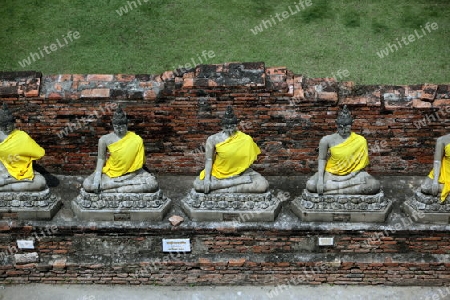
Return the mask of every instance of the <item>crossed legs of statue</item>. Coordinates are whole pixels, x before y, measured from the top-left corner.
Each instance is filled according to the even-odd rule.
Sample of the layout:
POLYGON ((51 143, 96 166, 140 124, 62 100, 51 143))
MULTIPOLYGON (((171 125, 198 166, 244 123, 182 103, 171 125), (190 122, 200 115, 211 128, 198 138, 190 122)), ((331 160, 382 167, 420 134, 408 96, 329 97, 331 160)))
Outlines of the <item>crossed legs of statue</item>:
MULTIPOLYGON (((211 179, 211 184, 210 188, 211 192, 222 193, 263 193, 267 191, 269 185, 266 179, 261 175, 257 172, 250 168, 246 170, 246 171, 239 175, 224 179, 218 179, 212 176, 211 179)), ((198 192, 204 192, 204 181, 199 179, 198 176, 194 182, 194 189, 198 192)))
POLYGON ((32 180, 28 179, 18 180, 9 174, 5 166, 0 161, 0 192, 33 192, 45 190, 47 186, 45 178, 38 172, 34 171, 34 176, 32 180))
MULTIPOLYGON (((324 194, 353 194, 351 195, 359 194, 366 195, 375 194, 380 191, 380 182, 373 177, 365 171, 361 171, 356 175, 348 180, 342 181, 333 180, 337 177, 329 173, 330 172, 325 172, 324 179, 324 194)), ((318 173, 316 173, 307 181, 306 186, 307 190, 316 194, 317 190, 318 173)))
MULTIPOLYGON (((155 192, 159 189, 158 184, 154 176, 143 169, 138 170, 138 171, 115 178, 112 178, 105 174, 102 174, 101 183, 101 191, 107 193, 144 193, 155 192)), ((86 192, 96 192, 93 182, 94 178, 94 174, 92 174, 86 178, 83 183, 83 187, 86 192)))
POLYGON ((6 177, 0 177, 0 192, 33 192, 45 190, 47 186, 45 178, 38 172, 34 172, 34 178, 31 180, 26 179, 22 180, 18 180, 9 175, 6 177))

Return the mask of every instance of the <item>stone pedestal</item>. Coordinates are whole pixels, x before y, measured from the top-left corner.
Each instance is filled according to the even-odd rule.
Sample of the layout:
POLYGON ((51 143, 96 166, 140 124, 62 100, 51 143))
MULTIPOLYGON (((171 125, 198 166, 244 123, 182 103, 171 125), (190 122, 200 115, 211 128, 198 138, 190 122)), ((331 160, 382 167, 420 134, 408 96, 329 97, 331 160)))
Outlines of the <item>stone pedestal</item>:
POLYGON ((72 202, 72 208, 77 217, 82 220, 103 221, 161 221, 164 217, 171 207, 171 200, 163 195, 161 189, 154 193, 102 193, 98 194, 86 192, 83 188, 80 193, 72 202))
POLYGON ((3 213, 10 213, 17 214, 17 218, 21 220, 51 220, 60 208, 63 202, 56 196, 51 194, 49 188, 38 192, 0 192, 0 215, 3 213))
POLYGON ((441 205, 440 197, 436 196, 428 195, 423 194, 420 189, 415 191, 413 198, 406 200, 401 206, 402 210, 407 214, 412 217, 415 222, 424 223, 450 224, 450 195, 441 205))
POLYGON ((182 208, 189 217, 194 221, 224 221, 247 222, 253 222, 260 221, 273 222, 277 216, 281 208, 281 201, 269 192, 263 193, 211 193, 209 194, 199 193, 192 189, 186 198, 181 201, 182 208))
POLYGON ((291 209, 302 221, 313 222, 317 221, 322 222, 384 222, 387 216, 390 212, 392 208, 392 201, 384 198, 384 193, 380 192, 374 195, 320 195, 304 190, 302 195, 294 199, 291 204, 291 209))

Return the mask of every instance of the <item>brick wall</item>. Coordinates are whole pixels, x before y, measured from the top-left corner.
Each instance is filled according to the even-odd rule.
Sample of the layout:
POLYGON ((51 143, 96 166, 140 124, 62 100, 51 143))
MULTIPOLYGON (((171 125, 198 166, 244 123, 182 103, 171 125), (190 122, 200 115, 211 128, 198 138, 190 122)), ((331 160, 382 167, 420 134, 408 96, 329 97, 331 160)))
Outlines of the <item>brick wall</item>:
POLYGON ((174 285, 232 284, 289 285, 327 283, 331 284, 402 285, 447 285, 450 275, 448 234, 443 227, 433 231, 412 229, 393 232, 388 236, 384 236, 377 230, 346 229, 333 231, 300 229, 282 230, 248 226, 240 229, 226 227, 213 229, 201 226, 181 228, 171 228, 164 225, 147 225, 132 229, 121 226, 69 226, 52 226, 52 234, 48 234, 50 226, 27 226, 2 223, 0 238, 2 245, 0 251, 6 251, 8 246, 13 248, 16 239, 28 237, 33 233, 36 241, 36 250, 19 250, 20 253, 35 251, 40 255, 39 263, 16 264, 10 254, 0 266, 0 284, 41 282, 48 283, 143 284, 174 285), (161 252, 161 239, 174 238, 190 238, 193 252, 169 254, 161 252), (335 236, 334 247, 321 247, 317 245, 317 238, 323 236, 335 236))
MULTIPOLYGON (((317 168, 318 143, 321 137, 334 132, 336 112, 346 103, 355 117, 353 130, 365 136, 369 142, 371 161, 369 172, 380 175, 425 175, 432 166, 435 138, 445 134, 450 118, 450 85, 423 84, 408 86, 360 86, 350 82, 339 82, 333 78, 310 78, 294 73, 283 67, 266 69, 264 62, 198 66, 193 70, 168 72, 159 75, 83 74, 42 75, 38 72, 0 72, 0 100, 6 102, 17 118, 17 126, 26 131, 46 150, 46 155, 38 165, 51 173, 84 175, 94 170, 98 137, 111 131, 110 117, 118 102, 123 106, 130 119, 130 130, 137 132, 145 141, 148 167, 153 173, 195 175, 203 166, 203 145, 207 137, 219 130, 219 120, 227 105, 233 105, 243 131, 251 135, 263 150, 254 168, 266 175, 309 175, 317 168)), ((72 220, 35 221, 25 222, 9 220, 0 221, 0 284, 37 282, 56 283, 153 284, 171 285, 206 284, 273 284, 279 287, 305 283, 411 285, 448 285, 450 277, 448 226, 391 223, 380 225, 307 224, 282 216, 275 224, 243 225, 228 228, 226 224, 192 223, 185 221, 181 227, 171 227, 165 222, 154 224, 114 224, 106 222, 85 224, 72 220), (181 237, 191 239, 193 250, 189 254, 170 255, 161 251, 161 239, 181 237), (24 264, 15 263, 13 253, 38 252, 39 262, 24 264), (36 240, 36 250, 18 250, 16 240, 31 238, 36 240), (331 236, 335 238, 333 247, 318 247, 317 238, 331 236)), ((13 214, 3 214, 4 218, 16 219, 13 214)))
POLYGON ((46 156, 39 161, 40 166, 50 172, 62 174, 88 174, 94 170, 98 137, 111 131, 110 115, 119 102, 128 114, 130 121, 129 129, 142 136, 146 144, 147 166, 153 172, 163 174, 196 174, 203 166, 203 144, 208 136, 220 130, 219 121, 227 105, 233 105, 240 120, 240 129, 252 136, 263 151, 254 167, 265 175, 282 174, 286 175, 311 174, 317 167, 318 144, 321 137, 335 131, 334 119, 339 108, 347 103, 355 118, 353 130, 365 136, 369 143, 371 160, 370 173, 382 175, 424 175, 432 168, 435 138, 447 133, 446 128, 450 121, 450 85, 421 84, 406 86, 356 85, 352 82, 339 82, 334 78, 311 78, 293 73, 284 67, 265 67, 264 63, 228 63, 220 65, 200 65, 191 70, 168 71, 160 75, 132 74, 101 75, 97 74, 83 75, 76 74, 44 75, 38 72, 0 72, 0 99, 8 104, 17 117, 17 126, 26 131, 46 150, 46 156))

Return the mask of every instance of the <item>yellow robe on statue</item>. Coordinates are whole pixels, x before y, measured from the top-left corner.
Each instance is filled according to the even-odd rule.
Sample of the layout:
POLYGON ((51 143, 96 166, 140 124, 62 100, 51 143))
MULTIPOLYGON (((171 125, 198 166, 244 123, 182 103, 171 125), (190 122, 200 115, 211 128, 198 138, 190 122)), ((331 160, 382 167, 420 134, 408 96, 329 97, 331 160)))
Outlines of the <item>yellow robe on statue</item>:
POLYGON ((342 143, 337 145, 330 148, 331 155, 327 162, 325 170, 330 173, 334 175, 346 175, 363 169, 369 164, 368 149, 367 143, 366 139, 362 136, 352 132, 350 136, 342 143))
POLYGON ((134 133, 129 131, 123 138, 116 142, 111 144, 107 147, 110 155, 103 168, 102 172, 112 178, 118 177, 138 170, 143 167, 145 160, 145 152, 142 138, 134 133))
MULTIPOLYGON (((450 144, 447 144, 444 149, 444 156, 441 163, 441 168, 439 177, 438 182, 445 185, 444 186, 440 197, 441 202, 445 201, 450 192, 450 144)), ((434 179, 434 170, 430 170, 432 171, 429 174, 429 178, 434 179)))
MULTIPOLYGON (((248 169, 257 158, 257 155, 261 153, 259 148, 250 136, 238 130, 235 135, 232 136, 220 143, 216 144, 215 149, 216 152, 212 168, 211 175, 219 179, 223 179, 238 175, 248 169)), ((205 176, 205 171, 203 170, 200 174, 199 178, 203 180, 205 176)))
POLYGON ((34 178, 33 166, 32 164, 33 160, 39 159, 45 155, 45 150, 36 143, 26 132, 19 130, 13 130, 4 141, 0 143, 0 160, 11 176, 18 180, 26 179, 31 180, 34 178))

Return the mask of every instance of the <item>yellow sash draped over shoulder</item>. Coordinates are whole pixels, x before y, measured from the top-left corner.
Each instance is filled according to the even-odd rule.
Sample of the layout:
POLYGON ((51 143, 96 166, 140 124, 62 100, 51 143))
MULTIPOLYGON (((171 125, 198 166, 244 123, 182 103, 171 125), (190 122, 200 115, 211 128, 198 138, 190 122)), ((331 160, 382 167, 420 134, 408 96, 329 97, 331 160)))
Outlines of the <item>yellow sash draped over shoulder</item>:
MULTIPOLYGON (((211 175, 219 179, 222 179, 238 175, 248 169, 257 158, 257 155, 261 153, 259 148, 250 136, 240 131, 239 130, 236 134, 230 137, 226 140, 220 143, 216 144, 215 149, 216 152, 212 168, 211 175)), ((205 171, 203 170, 200 174, 199 178, 203 180, 205 176, 205 171)))
POLYGON ((352 132, 350 136, 342 143, 337 145, 330 148, 331 155, 327 162, 325 170, 330 173, 336 175, 346 175, 363 169, 369 164, 368 149, 367 143, 366 139, 362 136, 352 132))
POLYGON ((14 130, 4 141, 0 143, 0 160, 11 176, 18 180, 28 179, 31 180, 34 178, 33 166, 32 165, 33 160, 39 159, 45 155, 45 150, 36 143, 26 132, 19 130, 14 130))
POLYGON ((108 148, 110 155, 103 168, 102 172, 112 178, 118 177, 138 170, 143 167, 145 159, 145 152, 142 138, 133 132, 128 131, 126 135, 120 140, 109 145, 108 148))
MULTIPOLYGON (((444 186, 441 195, 440 200, 441 198, 441 202, 444 202, 447 196, 449 195, 450 191, 450 144, 447 144, 444 149, 444 156, 441 163, 441 168, 439 177, 438 182, 445 185, 444 186)), ((432 171, 429 174, 429 178, 434 179, 434 170, 430 170, 432 171)))

